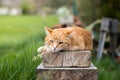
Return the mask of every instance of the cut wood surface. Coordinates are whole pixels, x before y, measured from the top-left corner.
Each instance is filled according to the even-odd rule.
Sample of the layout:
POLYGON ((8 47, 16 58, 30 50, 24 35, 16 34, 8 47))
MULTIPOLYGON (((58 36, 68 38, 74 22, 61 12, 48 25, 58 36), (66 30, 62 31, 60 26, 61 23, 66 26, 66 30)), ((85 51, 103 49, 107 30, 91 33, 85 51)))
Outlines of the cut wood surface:
POLYGON ((96 68, 92 63, 90 67, 86 68, 48 68, 44 67, 42 64, 38 66, 36 71, 37 75, 36 76, 36 80, 98 80, 97 68, 96 68))
POLYGON ((69 52, 65 52, 51 53, 45 53, 42 55, 43 59, 43 66, 46 67, 89 67, 91 62, 91 52, 89 51, 73 51, 69 52))

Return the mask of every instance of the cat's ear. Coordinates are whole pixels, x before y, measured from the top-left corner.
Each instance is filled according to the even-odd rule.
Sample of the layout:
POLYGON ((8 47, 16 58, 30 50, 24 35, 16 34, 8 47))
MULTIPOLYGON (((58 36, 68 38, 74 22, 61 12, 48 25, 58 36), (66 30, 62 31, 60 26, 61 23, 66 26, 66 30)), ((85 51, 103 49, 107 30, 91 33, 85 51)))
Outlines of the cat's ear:
POLYGON ((72 38, 74 31, 68 31, 67 33, 67 37, 70 38, 72 38))
POLYGON ((45 28, 46 34, 48 35, 53 32, 53 29, 46 27, 45 28))

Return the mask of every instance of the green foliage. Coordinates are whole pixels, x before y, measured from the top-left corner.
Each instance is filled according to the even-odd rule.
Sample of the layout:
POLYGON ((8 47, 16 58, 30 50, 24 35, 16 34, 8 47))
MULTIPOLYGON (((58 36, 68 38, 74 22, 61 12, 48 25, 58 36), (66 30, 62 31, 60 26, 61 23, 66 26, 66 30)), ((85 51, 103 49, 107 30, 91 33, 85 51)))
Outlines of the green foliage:
POLYGON ((120 4, 120 0, 101 0, 100 3, 100 9, 102 13, 101 12, 101 16, 109 17, 112 18, 116 18, 120 19, 120 13, 119 9, 120 11, 120 6, 116 4, 120 4))
POLYGON ((22 5, 22 13, 24 14, 28 14, 29 10, 29 6, 28 3, 24 2, 22 5))
POLYGON ((98 19, 100 19, 104 17, 115 18, 120 19, 120 13, 119 9, 120 11, 120 6, 116 4, 120 4, 120 0, 75 0, 77 1, 78 13, 80 14, 78 14, 82 21, 85 23, 89 24, 94 21, 98 19))
POLYGON ((22 13, 25 14, 32 14, 36 13, 37 7, 35 3, 32 3, 25 1, 24 0, 21 6, 22 6, 22 13))
POLYGON ((105 55, 107 56, 104 55, 100 63, 99 63, 94 59, 93 58, 93 63, 97 66, 98 70, 98 80, 119 80, 120 79, 120 75, 117 74, 120 74, 120 70, 119 72, 120 68, 120 64, 115 63, 110 57, 110 56, 105 55))
POLYGON ((0 80, 35 80, 36 78, 36 67, 41 63, 41 59, 39 59, 36 61, 33 60, 34 56, 38 54, 37 52, 37 48, 42 45, 44 44, 44 38, 45 34, 44 31, 44 27, 45 25, 50 26, 56 23, 57 23, 57 18, 54 16, 48 16, 44 22, 43 24, 42 17, 40 16, 0 16, 0 37, 2 37, 0 39, 0 80), (1 39, 2 38, 4 38, 5 39, 1 39), (51 22, 48 22, 49 21, 51 22))
POLYGON ((99 1, 101 0, 76 0, 77 5, 78 9, 78 15, 84 23, 89 24, 99 18, 100 11, 99 6, 99 1))

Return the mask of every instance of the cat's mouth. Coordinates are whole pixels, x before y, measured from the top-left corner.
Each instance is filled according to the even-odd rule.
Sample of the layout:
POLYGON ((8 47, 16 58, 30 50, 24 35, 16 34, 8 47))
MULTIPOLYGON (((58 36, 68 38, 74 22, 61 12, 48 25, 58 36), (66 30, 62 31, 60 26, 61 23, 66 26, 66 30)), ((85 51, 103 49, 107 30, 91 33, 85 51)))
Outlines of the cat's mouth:
POLYGON ((65 52, 65 50, 61 50, 58 52, 65 52))
POLYGON ((53 53, 64 52, 66 51, 63 50, 59 50, 61 51, 50 51, 53 53))

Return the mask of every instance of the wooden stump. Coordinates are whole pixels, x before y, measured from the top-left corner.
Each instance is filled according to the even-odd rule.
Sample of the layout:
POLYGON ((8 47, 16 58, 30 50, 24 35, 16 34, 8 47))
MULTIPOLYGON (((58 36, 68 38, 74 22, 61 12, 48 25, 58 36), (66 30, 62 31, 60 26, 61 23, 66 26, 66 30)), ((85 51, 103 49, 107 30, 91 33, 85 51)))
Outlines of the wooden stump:
POLYGON ((37 73, 36 80, 98 80, 97 69, 92 63, 91 66, 87 68, 47 68, 43 67, 42 63, 41 65, 38 66, 36 72, 37 73))
POLYGON ((42 55, 43 59, 43 66, 46 67, 89 67, 91 62, 91 52, 89 51, 73 51, 69 52, 65 52, 53 53, 45 53, 42 55))

